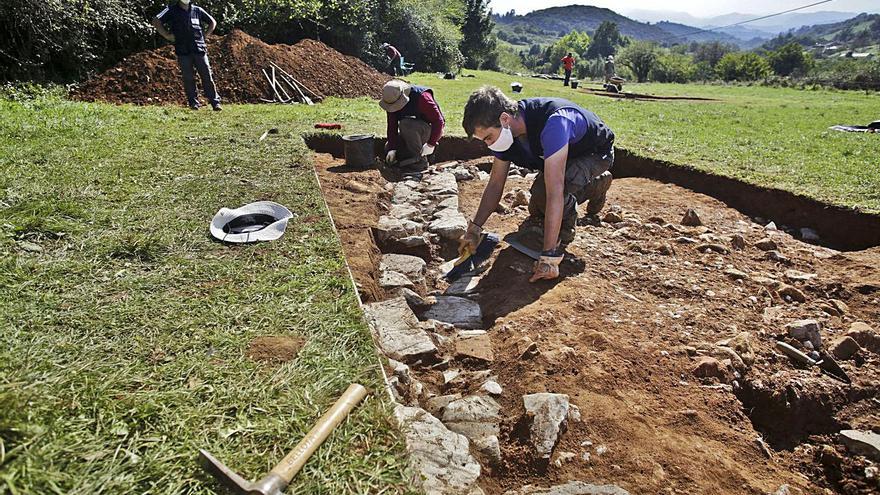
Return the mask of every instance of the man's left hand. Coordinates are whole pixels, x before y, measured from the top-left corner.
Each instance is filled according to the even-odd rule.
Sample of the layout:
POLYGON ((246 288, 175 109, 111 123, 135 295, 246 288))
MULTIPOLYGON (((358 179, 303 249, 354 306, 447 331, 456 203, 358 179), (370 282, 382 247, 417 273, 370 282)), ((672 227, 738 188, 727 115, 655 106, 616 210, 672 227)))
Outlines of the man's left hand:
POLYGON ((421 152, 421 156, 427 156, 433 154, 434 150, 435 150, 435 146, 430 145, 426 143, 427 144, 424 144, 421 152))
POLYGON ((542 279, 551 280, 559 277, 559 266, 564 257, 562 254, 550 256, 542 254, 539 259, 534 265, 532 278, 529 279, 529 282, 535 282, 542 279))

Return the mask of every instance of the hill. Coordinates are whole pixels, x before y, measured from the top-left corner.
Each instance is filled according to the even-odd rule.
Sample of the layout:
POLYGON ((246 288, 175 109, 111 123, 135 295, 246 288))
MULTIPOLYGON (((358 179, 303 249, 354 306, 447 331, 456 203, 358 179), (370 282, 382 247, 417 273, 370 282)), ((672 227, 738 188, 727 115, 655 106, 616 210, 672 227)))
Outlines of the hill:
POLYGON ((863 13, 845 21, 826 24, 803 27, 780 36, 766 43, 763 47, 772 49, 784 43, 795 41, 805 46, 828 45, 838 46, 842 50, 854 50, 877 51, 876 47, 880 44, 880 14, 871 14, 863 13))
POLYGON ((616 23, 621 34, 640 40, 677 43, 696 41, 720 41, 739 44, 743 41, 724 33, 702 33, 692 36, 681 36, 700 29, 695 27, 667 22, 653 24, 637 21, 608 9, 593 6, 571 5, 573 6, 555 7, 534 11, 524 15, 494 15, 497 28, 501 38, 513 44, 523 45, 540 44, 549 44, 573 30, 592 32, 603 22, 608 21, 616 23))

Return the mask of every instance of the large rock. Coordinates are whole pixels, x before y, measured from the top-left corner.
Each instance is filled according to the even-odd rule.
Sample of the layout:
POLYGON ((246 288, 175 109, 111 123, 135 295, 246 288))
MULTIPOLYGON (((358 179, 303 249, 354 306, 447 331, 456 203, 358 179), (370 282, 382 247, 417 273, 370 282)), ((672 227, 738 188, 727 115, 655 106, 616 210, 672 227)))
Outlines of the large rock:
POLYGON ((458 194, 458 186, 454 174, 450 172, 442 172, 425 177, 421 183, 422 191, 427 195, 437 198, 449 196, 454 196, 458 194))
POLYGON ((386 301, 364 305, 366 316, 380 348, 385 355, 398 361, 407 362, 413 362, 423 357, 435 354, 437 349, 434 343, 426 332, 420 328, 418 320, 408 305, 406 299, 401 296, 386 301))
POLYGON ((876 461, 880 461, 880 434, 876 434, 871 431, 847 430, 840 431, 840 439, 850 452, 867 457, 876 461))
POLYGON ((424 278, 426 270, 426 262, 422 259, 414 256, 399 254, 386 254, 381 257, 379 268, 380 272, 393 271, 403 274, 410 280, 417 284, 424 282, 424 278))
POLYGON ((855 322, 851 324, 849 331, 845 334, 853 338, 861 347, 875 354, 880 354, 880 336, 875 332, 871 326, 863 322, 855 322))
POLYGON ((474 359, 485 362, 490 362, 494 361, 494 356, 493 349, 490 337, 486 332, 477 330, 478 331, 464 331, 459 333, 455 341, 455 354, 457 358, 467 358, 474 359), (481 333, 473 333, 475 332, 483 332, 481 333))
POLYGON ((436 418, 421 408, 397 406, 394 413, 400 423, 405 436, 410 463, 417 476, 416 485, 428 495, 445 495, 449 494, 474 495, 483 493, 476 483, 482 468, 470 453, 468 439, 464 436, 449 430, 436 418))
POLYGON ((685 213, 680 223, 685 226, 697 227, 702 225, 702 222, 697 212, 692 209, 688 209, 685 213))
POLYGON ((733 379, 733 374, 731 369, 724 363, 713 357, 703 356, 696 363, 692 369, 692 374, 699 378, 714 378, 723 383, 730 383, 733 379))
POLYGON ((532 416, 532 423, 530 429, 530 435, 532 443, 539 457, 549 459, 563 429, 569 412, 569 396, 564 394, 542 393, 523 395, 523 403, 527 413, 532 416))
POLYGON ((802 342, 809 341, 815 349, 821 349, 822 343, 820 332, 820 325, 818 321, 810 319, 800 320, 787 324, 786 327, 788 334, 793 338, 802 342))
POLYGON ((504 495, 630 495, 627 491, 614 485, 598 485, 590 484, 580 481, 571 481, 564 484, 546 488, 529 485, 523 487, 518 490, 507 491, 504 495))
POLYGON ((752 341, 751 334, 747 332, 740 332, 739 334, 730 340, 728 344, 739 356, 746 365, 751 366, 754 362, 756 357, 752 341))
POLYGON ((445 239, 452 240, 461 238, 467 230, 467 221, 463 215, 456 209, 448 208, 439 210, 435 215, 435 218, 429 223, 428 228, 430 232, 435 233, 445 239))
POLYGON ((844 336, 837 339, 831 346, 831 351, 835 358, 843 360, 848 360, 861 350, 861 348, 858 343, 852 337, 844 336))
POLYGON ((386 290, 393 291, 402 288, 413 289, 414 285, 412 281, 408 279, 405 275, 395 271, 388 270, 381 273, 379 280, 379 286, 386 290))
POLYGON ((383 242, 394 240, 398 240, 409 237, 421 235, 424 231, 424 226, 420 223, 405 219, 401 219, 386 215, 380 217, 374 230, 378 241, 383 242))
POLYGON ((407 183, 396 183, 392 194, 391 203, 394 204, 402 204, 417 205, 424 199, 424 195, 419 192, 416 188, 407 183))
POLYGON ((763 238, 754 244, 757 248, 763 251, 770 251, 777 250, 778 246, 776 242, 769 238, 763 238))
POLYGON ((449 403, 443 410, 442 422, 451 430, 464 435, 469 438, 476 449, 487 457, 494 463, 500 461, 501 457, 498 436, 500 432, 500 406, 493 398, 482 396, 469 396, 449 403))
POLYGON ((465 298, 454 296, 436 296, 436 303, 429 308, 427 312, 423 315, 425 319, 431 319, 447 323, 463 329, 478 329, 483 327, 481 310, 478 303, 465 298))
POLYGON ((419 209, 409 204, 395 204, 397 205, 392 205, 387 215, 399 219, 412 220, 416 221, 421 219, 421 214, 419 209))

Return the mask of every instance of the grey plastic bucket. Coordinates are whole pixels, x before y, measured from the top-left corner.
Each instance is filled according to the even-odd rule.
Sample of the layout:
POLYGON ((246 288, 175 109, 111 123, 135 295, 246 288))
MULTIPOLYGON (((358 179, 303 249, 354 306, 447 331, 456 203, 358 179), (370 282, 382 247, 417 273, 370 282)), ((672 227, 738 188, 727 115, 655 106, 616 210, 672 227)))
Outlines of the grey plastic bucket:
POLYGON ((579 84, 579 81, 573 80, 571 82, 570 80, 570 85, 571 89, 577 89, 579 84))
POLYGON ((360 134, 358 135, 351 135, 343 136, 345 161, 346 166, 353 168, 367 168, 373 165, 375 161, 374 134, 360 134))

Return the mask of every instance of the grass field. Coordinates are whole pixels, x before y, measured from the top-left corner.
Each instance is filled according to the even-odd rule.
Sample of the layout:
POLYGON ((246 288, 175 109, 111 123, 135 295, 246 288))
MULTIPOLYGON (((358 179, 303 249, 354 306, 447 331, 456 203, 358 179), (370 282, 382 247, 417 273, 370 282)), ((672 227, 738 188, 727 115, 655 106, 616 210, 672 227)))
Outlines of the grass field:
POLYGON ((0 493, 212 493, 216 485, 197 469, 197 448, 206 448, 248 477, 262 475, 290 449, 352 380, 374 387, 376 394, 318 451, 295 482, 291 493, 398 493, 406 491, 401 443, 391 421, 376 356, 311 168, 310 159, 299 136, 257 107, 234 109, 222 115, 174 108, 139 108, 90 105, 48 99, 22 103, 0 102, 0 425, 0 493), (283 202, 297 215, 279 242, 231 247, 210 240, 206 225, 220 206, 236 207, 259 198, 283 202), (244 356, 253 338, 266 335, 301 336, 308 340, 297 359, 284 365, 256 362, 244 356), (282 130, 261 143, 256 138, 272 125, 282 130))
POLYGON ((832 203, 880 214, 880 136, 830 131, 827 127, 837 124, 865 124, 880 118, 880 101, 876 93, 822 90, 814 91, 767 87, 655 84, 632 84, 625 87, 626 91, 659 95, 708 97, 718 102, 618 100, 563 88, 561 81, 547 81, 488 73, 477 73, 478 77, 447 81, 431 75, 416 75, 415 82, 433 87, 443 108, 451 133, 462 134, 461 121, 464 104, 470 91, 479 84, 492 84, 509 89, 510 82, 517 80, 525 85, 523 96, 555 96, 566 97, 594 111, 610 125, 617 135, 616 145, 644 156, 690 166, 753 183, 792 191, 832 203))
MULTIPOLYGON (((0 493, 211 493, 215 485, 196 469, 196 449, 206 447, 234 468, 253 477, 267 471, 353 380, 381 388, 376 357, 312 172, 309 155, 299 136, 320 121, 343 122, 346 132, 384 132, 384 114, 373 101, 331 99, 317 106, 229 105, 222 114, 178 108, 142 108, 76 103, 49 96, 23 101, 0 101, 0 493), (228 247, 208 239, 206 224, 220 206, 235 207, 261 198, 283 202, 297 214, 281 241, 253 246, 228 247), (245 356, 251 340, 263 335, 294 335, 308 339, 297 360, 281 365, 258 363, 245 356), (280 130, 261 143, 258 136, 271 127, 280 130)), ((560 82, 523 79, 526 95, 566 96, 597 112, 615 129, 618 145, 637 153, 811 196, 830 202, 880 213, 880 136, 827 132, 829 124, 864 124, 878 118, 877 95, 845 92, 689 85, 630 85, 632 92, 713 97, 717 102, 664 102, 620 101, 568 90, 560 82)), ((363 405, 307 466, 290 491, 297 493, 396 493, 406 491, 402 447, 382 395, 363 405)), ((434 87, 448 122, 448 133, 461 135, 462 108, 469 93, 482 83, 509 87, 512 76, 478 71, 477 77, 449 81, 418 73, 411 80, 434 87)))

